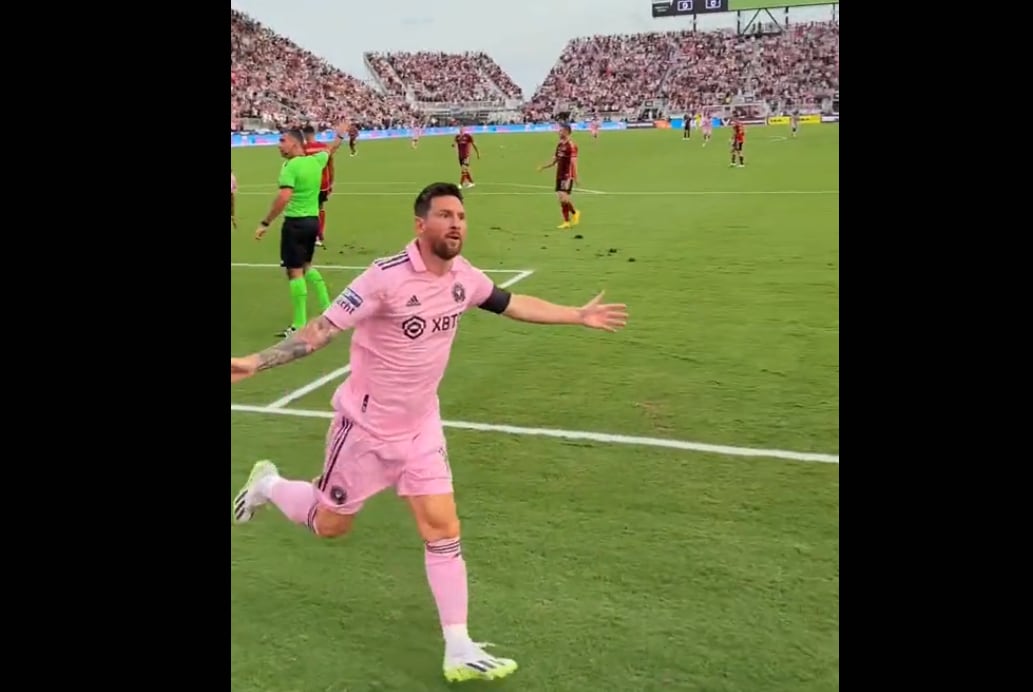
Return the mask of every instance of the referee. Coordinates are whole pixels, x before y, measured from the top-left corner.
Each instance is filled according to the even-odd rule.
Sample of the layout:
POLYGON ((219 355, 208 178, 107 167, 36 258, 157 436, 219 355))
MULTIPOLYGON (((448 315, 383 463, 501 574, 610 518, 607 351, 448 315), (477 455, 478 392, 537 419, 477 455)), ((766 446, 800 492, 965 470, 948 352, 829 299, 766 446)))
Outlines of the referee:
POLYGON ((308 284, 312 285, 323 312, 330 304, 327 287, 320 273, 311 266, 319 228, 319 198, 323 171, 331 157, 343 143, 348 130, 348 124, 344 123, 335 129, 335 139, 328 149, 305 155, 303 134, 300 129, 290 129, 284 132, 279 141, 280 152, 285 159, 278 181, 279 190, 266 217, 262 220, 255 234, 256 240, 260 240, 281 212, 285 217, 281 228, 280 255, 281 265, 286 270, 293 311, 292 324, 277 335, 287 338, 305 326, 307 319, 308 284))

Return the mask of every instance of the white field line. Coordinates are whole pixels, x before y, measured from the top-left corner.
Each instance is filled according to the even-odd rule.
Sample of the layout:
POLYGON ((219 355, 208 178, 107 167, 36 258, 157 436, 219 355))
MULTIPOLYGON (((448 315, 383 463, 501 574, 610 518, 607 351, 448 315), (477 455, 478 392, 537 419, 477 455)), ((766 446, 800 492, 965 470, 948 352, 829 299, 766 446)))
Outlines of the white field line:
MULTIPOLYGON (((643 446, 709 453, 728 456, 737 456, 839 464, 839 455, 729 446, 678 440, 547 428, 537 428, 459 421, 443 421, 443 427, 486 432, 498 432, 515 435, 548 437, 561 439, 591 441, 607 444, 617 444, 643 446)), ((231 411, 326 419, 332 419, 335 413, 327 411, 303 410, 231 404, 231 411)))
MULTIPOLYGON (((427 184, 413 181, 335 181, 334 186, 346 185, 344 186, 353 185, 384 185, 388 186, 409 185, 423 185, 427 184)), ((275 184, 265 183, 238 183, 238 189, 249 188, 260 188, 266 190, 270 190, 275 193, 277 189, 275 184)))
MULTIPOLYGON (((312 265, 312 267, 321 270, 364 270, 369 268, 369 265, 360 266, 352 265, 312 265)), ((249 263, 243 262, 235 263, 231 262, 231 268, 275 268, 280 269, 282 265, 271 263, 249 263)), ((525 274, 530 275, 534 270, 487 269, 481 269, 486 273, 490 274, 494 273, 511 274, 525 274)))
MULTIPOLYGON (((543 191, 542 194, 554 192, 554 187, 546 185, 521 183, 493 182, 486 181, 478 184, 478 186, 505 187, 511 187, 543 191)), ((239 184, 237 194, 246 195, 256 195, 264 193, 254 191, 259 189, 269 194, 275 194, 276 188, 267 183, 249 183, 247 184, 239 184)), ((386 186, 419 185, 419 183, 408 181, 377 182, 359 181, 346 181, 338 184, 343 185, 381 185, 386 186)), ((370 195, 376 195, 379 191, 367 191, 345 192, 335 191, 335 194, 357 195, 361 196, 370 195)), ((574 191, 598 195, 609 194, 603 191, 578 187, 574 191)), ((379 194, 388 196, 401 195, 406 193, 396 191, 390 192, 384 191, 379 194)), ((470 194, 485 194, 479 191, 470 194)), ((492 194, 502 194, 497 192, 492 194)))
POLYGON ((507 288, 530 277, 534 272, 534 270, 520 270, 515 276, 505 281, 498 286, 501 288, 507 288))
MULTIPOLYGON (((578 191, 591 193, 600 197, 637 196, 697 196, 720 195, 734 196, 739 195, 745 196, 762 195, 774 196, 783 195, 838 195, 840 190, 772 190, 766 191, 724 190, 694 191, 690 190, 670 191, 603 191, 587 190, 583 189, 574 189, 575 195, 578 191)), ((539 196, 553 193, 543 190, 539 192, 531 191, 478 191, 469 193, 474 196, 539 196)), ((369 196, 373 197, 390 196, 411 196, 412 192, 369 191, 359 192, 341 192, 335 191, 333 196, 369 196)), ((238 191, 237 195, 268 195, 272 192, 260 192, 238 191)))
MULTIPOLYGON (((554 187, 550 186, 519 183, 486 183, 492 185, 515 187, 521 188, 541 190, 552 192, 554 191, 554 187)), ((577 186, 574 191, 576 193, 581 192, 598 195, 607 194, 606 192, 577 186)))
POLYGON ((350 371, 350 365, 346 365, 323 376, 298 389, 293 391, 268 405, 268 409, 282 409, 294 401, 301 398, 306 395, 339 378, 345 377, 350 371))
MULTIPOLYGON (((291 392, 271 403, 266 408, 274 410, 281 410, 294 401, 301 398, 333 381, 345 377, 350 371, 350 364, 335 370, 291 392)), ((519 270, 516 275, 499 284, 500 288, 507 288, 531 276, 535 272, 531 270, 519 270)))

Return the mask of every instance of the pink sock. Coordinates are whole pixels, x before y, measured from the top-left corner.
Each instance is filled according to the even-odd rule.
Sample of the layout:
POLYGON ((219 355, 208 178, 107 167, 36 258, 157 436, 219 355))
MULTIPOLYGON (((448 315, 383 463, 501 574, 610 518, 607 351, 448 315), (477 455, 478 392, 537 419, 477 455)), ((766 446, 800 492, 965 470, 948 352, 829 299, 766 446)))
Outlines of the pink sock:
POLYGON ((462 555, 460 538, 453 538, 426 543, 425 561, 427 576, 438 609, 440 621, 443 627, 457 625, 466 626, 468 610, 468 591, 466 566, 462 555))
POLYGON ((269 499, 287 518, 296 523, 308 526, 311 530, 313 520, 318 504, 316 500, 316 492, 311 482, 277 479, 271 486, 268 493, 269 499))

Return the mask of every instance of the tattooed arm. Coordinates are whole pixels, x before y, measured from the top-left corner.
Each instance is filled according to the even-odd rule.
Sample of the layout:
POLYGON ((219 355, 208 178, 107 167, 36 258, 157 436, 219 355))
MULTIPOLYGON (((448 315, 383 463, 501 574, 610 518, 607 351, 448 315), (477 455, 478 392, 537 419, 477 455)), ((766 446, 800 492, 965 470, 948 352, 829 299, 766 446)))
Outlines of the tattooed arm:
POLYGON ((277 344, 258 353, 241 358, 231 358, 231 384, 251 376, 260 371, 286 364, 310 354, 326 346, 338 334, 343 330, 335 326, 324 315, 312 321, 290 337, 277 344))
POLYGON ((376 265, 372 265, 349 285, 331 304, 323 314, 311 321, 295 334, 281 342, 260 352, 241 358, 231 358, 231 383, 237 382, 261 371, 287 364, 321 349, 331 342, 336 335, 348 329, 356 328, 365 320, 377 315, 382 304, 380 282, 380 275, 385 271, 376 265))
POLYGON ((265 370, 289 363, 321 349, 331 342, 334 337, 342 331, 328 321, 326 317, 321 316, 310 322, 293 335, 273 346, 255 354, 257 371, 265 370))

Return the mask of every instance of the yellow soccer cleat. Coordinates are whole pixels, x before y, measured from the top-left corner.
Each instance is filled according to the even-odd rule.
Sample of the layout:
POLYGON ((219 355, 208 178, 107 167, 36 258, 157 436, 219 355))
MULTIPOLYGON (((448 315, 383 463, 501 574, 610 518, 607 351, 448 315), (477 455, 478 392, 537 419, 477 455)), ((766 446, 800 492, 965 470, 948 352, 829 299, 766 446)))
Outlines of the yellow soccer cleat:
POLYGON ((579 210, 574 212, 572 219, 572 225, 576 226, 577 225, 579 224, 581 216, 581 212, 579 210))
POLYGON ((495 680, 509 676, 519 668, 515 660, 494 657, 484 651, 481 647, 490 645, 483 644, 473 646, 468 652, 457 656, 446 656, 443 667, 444 676, 448 682, 460 682, 474 680, 495 680))
POLYGON ((557 226, 557 229, 569 229, 573 226, 568 222, 564 222, 557 226))

